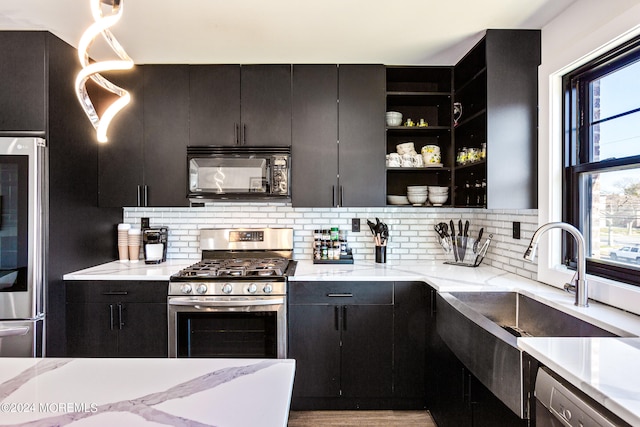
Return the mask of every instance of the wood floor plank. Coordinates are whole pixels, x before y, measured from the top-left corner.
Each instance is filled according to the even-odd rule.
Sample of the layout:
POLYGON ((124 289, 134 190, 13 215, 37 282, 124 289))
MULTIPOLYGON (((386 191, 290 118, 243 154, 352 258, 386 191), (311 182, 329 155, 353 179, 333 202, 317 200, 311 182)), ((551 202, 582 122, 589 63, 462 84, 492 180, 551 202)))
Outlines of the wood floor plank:
POLYGON ((395 411, 391 410, 373 411, 366 411, 291 411, 289 417, 288 427, 349 427, 356 426, 379 427, 437 427, 433 419, 428 411, 395 411))

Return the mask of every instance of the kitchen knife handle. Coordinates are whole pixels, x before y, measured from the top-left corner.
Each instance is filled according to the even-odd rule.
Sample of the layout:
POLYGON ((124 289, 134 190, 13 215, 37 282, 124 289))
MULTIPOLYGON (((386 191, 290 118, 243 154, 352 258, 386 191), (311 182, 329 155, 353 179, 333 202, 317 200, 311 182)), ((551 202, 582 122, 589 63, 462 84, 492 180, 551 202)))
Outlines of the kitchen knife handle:
POLYGON ((110 314, 110 330, 113 330, 114 328, 114 310, 113 312, 114 307, 113 304, 109 304, 110 314))

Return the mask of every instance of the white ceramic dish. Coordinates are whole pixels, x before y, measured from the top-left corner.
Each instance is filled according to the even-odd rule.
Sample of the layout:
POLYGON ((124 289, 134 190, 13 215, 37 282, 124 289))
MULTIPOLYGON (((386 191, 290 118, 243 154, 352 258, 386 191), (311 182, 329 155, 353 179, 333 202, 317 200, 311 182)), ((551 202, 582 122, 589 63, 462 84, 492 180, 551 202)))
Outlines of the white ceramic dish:
POLYGON ((395 195, 387 195, 387 200, 388 204, 395 205, 406 205, 410 204, 408 199, 407 196, 395 195))

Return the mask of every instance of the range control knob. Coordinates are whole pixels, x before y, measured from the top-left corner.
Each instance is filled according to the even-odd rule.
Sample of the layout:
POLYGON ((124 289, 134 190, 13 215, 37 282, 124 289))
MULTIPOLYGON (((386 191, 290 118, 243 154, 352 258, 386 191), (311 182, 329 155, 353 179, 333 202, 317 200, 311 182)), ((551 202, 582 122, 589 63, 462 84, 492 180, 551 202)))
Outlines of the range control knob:
POLYGON ((247 291, 252 294, 257 292, 257 285, 255 283, 251 283, 247 288, 247 291))
POLYGON ((206 285, 205 284, 201 284, 197 286, 196 291, 199 294, 204 294, 206 293, 208 289, 206 285))
POLYGON ((231 284, 227 283, 222 286, 222 292, 228 294, 230 294, 231 293, 233 289, 231 284))
POLYGON ((268 294, 272 292, 273 290, 273 286, 270 284, 266 284, 263 289, 263 292, 268 294))
POLYGON ((189 284, 183 284, 181 287, 181 292, 185 294, 188 294, 192 292, 192 286, 189 284))

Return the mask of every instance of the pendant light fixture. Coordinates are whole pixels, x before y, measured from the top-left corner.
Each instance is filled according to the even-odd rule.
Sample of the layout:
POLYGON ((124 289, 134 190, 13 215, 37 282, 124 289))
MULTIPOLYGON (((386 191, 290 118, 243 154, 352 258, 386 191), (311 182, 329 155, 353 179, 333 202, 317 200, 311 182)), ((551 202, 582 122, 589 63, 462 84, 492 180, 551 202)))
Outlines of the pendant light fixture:
POLYGON ((95 22, 90 26, 81 37, 78 48, 79 61, 83 68, 77 75, 75 83, 76 94, 81 105, 96 131, 98 142, 107 142, 107 129, 114 116, 129 103, 131 98, 129 92, 106 79, 100 73, 107 71, 132 69, 134 63, 124 50, 109 29, 119 21, 122 15, 123 7, 123 0, 90 0, 91 10, 95 22), (106 108, 100 118, 95 107, 89 96, 86 85, 89 78, 102 88, 119 97, 113 103, 106 108), (94 62, 90 61, 88 51, 98 35, 102 35, 104 39, 120 59, 94 62), (103 5, 111 6, 111 14, 103 15, 103 5))

